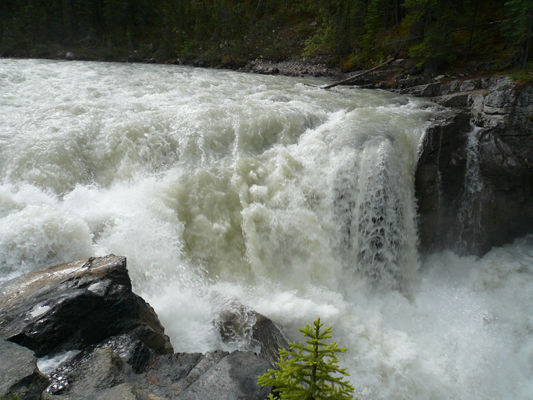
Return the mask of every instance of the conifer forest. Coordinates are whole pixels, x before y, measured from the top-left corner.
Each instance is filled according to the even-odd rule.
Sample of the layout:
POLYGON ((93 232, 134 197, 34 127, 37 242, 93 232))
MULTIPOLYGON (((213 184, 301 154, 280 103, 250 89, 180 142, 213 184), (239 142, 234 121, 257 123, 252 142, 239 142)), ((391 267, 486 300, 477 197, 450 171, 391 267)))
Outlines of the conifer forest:
POLYGON ((527 68, 532 59, 533 0, 220 0, 1 0, 0 5, 0 55, 7 57, 53 57, 63 51, 76 51, 77 58, 138 61, 148 58, 161 62, 176 60, 204 60, 207 66, 235 66, 258 57, 275 61, 319 57, 347 71, 365 67, 397 54, 414 59, 421 65, 436 69, 483 60, 483 68, 496 71, 511 67, 527 68))

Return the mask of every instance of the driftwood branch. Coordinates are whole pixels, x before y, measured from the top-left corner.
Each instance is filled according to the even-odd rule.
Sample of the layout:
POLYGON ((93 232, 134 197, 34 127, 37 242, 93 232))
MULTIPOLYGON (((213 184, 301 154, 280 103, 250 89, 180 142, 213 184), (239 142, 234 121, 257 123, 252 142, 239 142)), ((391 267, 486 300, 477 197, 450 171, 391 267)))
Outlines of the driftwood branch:
POLYGON ((322 87, 324 89, 329 89, 339 85, 347 83, 355 79, 382 68, 382 67, 391 63, 397 58, 393 57, 381 64, 371 69, 354 75, 348 78, 338 82, 322 87))

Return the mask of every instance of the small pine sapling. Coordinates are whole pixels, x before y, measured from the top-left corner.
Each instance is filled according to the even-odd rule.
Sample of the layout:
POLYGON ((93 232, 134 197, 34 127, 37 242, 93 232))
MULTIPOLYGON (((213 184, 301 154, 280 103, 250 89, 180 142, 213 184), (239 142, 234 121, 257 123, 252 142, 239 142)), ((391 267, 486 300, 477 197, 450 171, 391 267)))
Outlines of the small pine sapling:
POLYGON ((323 341, 331 337, 331 326, 321 331, 322 325, 320 318, 314 321, 314 327, 307 325, 301 331, 305 337, 310 338, 304 343, 290 343, 289 351, 280 348, 280 358, 276 364, 279 369, 271 370, 258 378, 258 384, 262 386, 272 385, 277 395, 269 395, 269 400, 279 399, 284 400, 352 400, 354 389, 342 376, 349 376, 345 368, 339 368, 337 353, 341 353, 347 350, 346 348, 338 348, 336 341, 328 344, 323 341))

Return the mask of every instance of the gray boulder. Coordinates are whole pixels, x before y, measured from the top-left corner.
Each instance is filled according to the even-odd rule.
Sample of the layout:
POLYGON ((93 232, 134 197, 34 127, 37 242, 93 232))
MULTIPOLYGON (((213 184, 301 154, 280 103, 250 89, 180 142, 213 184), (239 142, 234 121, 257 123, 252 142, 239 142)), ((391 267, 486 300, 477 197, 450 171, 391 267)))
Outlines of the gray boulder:
POLYGON ((143 373, 135 374, 112 349, 98 349, 78 364, 74 372, 70 377, 71 383, 60 395, 48 393, 43 394, 43 400, 89 400, 110 399, 119 400, 142 399, 163 399, 234 400, 264 400, 272 390, 272 387, 261 387, 257 385, 257 377, 267 372, 270 366, 269 362, 251 352, 236 351, 232 353, 217 351, 204 354, 194 353, 181 353, 157 356, 143 373))
POLYGON ((106 349, 98 349, 94 351, 86 361, 80 364, 70 377, 72 382, 69 388, 69 395, 76 398, 82 398, 90 394, 95 397, 99 391, 115 387, 125 382, 125 374, 124 376, 125 365, 119 356, 112 350, 108 348, 106 349))
POLYGON ((37 369, 36 359, 33 354, 33 352, 28 349, 7 341, 0 340, 0 398, 2 398, 10 393, 17 394, 23 400, 36 400, 40 399, 41 392, 48 386, 48 379, 37 369))
POLYGON ((96 347, 92 346, 79 353, 73 358, 59 366, 49 374, 50 384, 46 391, 54 395, 69 393, 70 396, 96 392, 113 387, 123 382, 122 374, 128 374, 133 373, 138 374, 144 372, 150 363, 156 358, 157 354, 143 343, 125 334, 113 337, 103 342, 96 347))
POLYGON ((253 353, 236 351, 228 355, 205 373, 184 392, 179 399, 188 400, 205 400, 209 399, 218 400, 265 400, 273 388, 270 387, 261 387, 257 385, 257 377, 267 372, 270 365, 267 361, 257 357, 253 353))

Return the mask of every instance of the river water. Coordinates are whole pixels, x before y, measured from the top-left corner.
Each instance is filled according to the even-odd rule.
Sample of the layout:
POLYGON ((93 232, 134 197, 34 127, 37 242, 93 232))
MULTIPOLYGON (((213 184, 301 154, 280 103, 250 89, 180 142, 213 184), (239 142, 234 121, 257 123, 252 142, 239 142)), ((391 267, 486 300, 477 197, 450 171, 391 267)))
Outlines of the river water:
POLYGON ((347 88, 325 91, 307 84, 325 84, 324 80, 263 76, 172 66, 3 59, 0 65, 0 281, 6 283, 25 272, 85 257, 112 253, 126 256, 135 292, 143 296, 157 311, 177 351, 206 351, 229 347, 221 342, 211 321, 221 306, 237 301, 273 319, 284 328, 289 340, 300 340, 299 328, 320 316, 340 345, 349 348, 340 358, 360 399, 533 399, 533 246, 531 237, 492 251, 481 259, 442 252, 421 260, 416 250, 416 210, 413 185, 418 145, 429 120, 438 109, 431 103, 386 92, 347 88))

